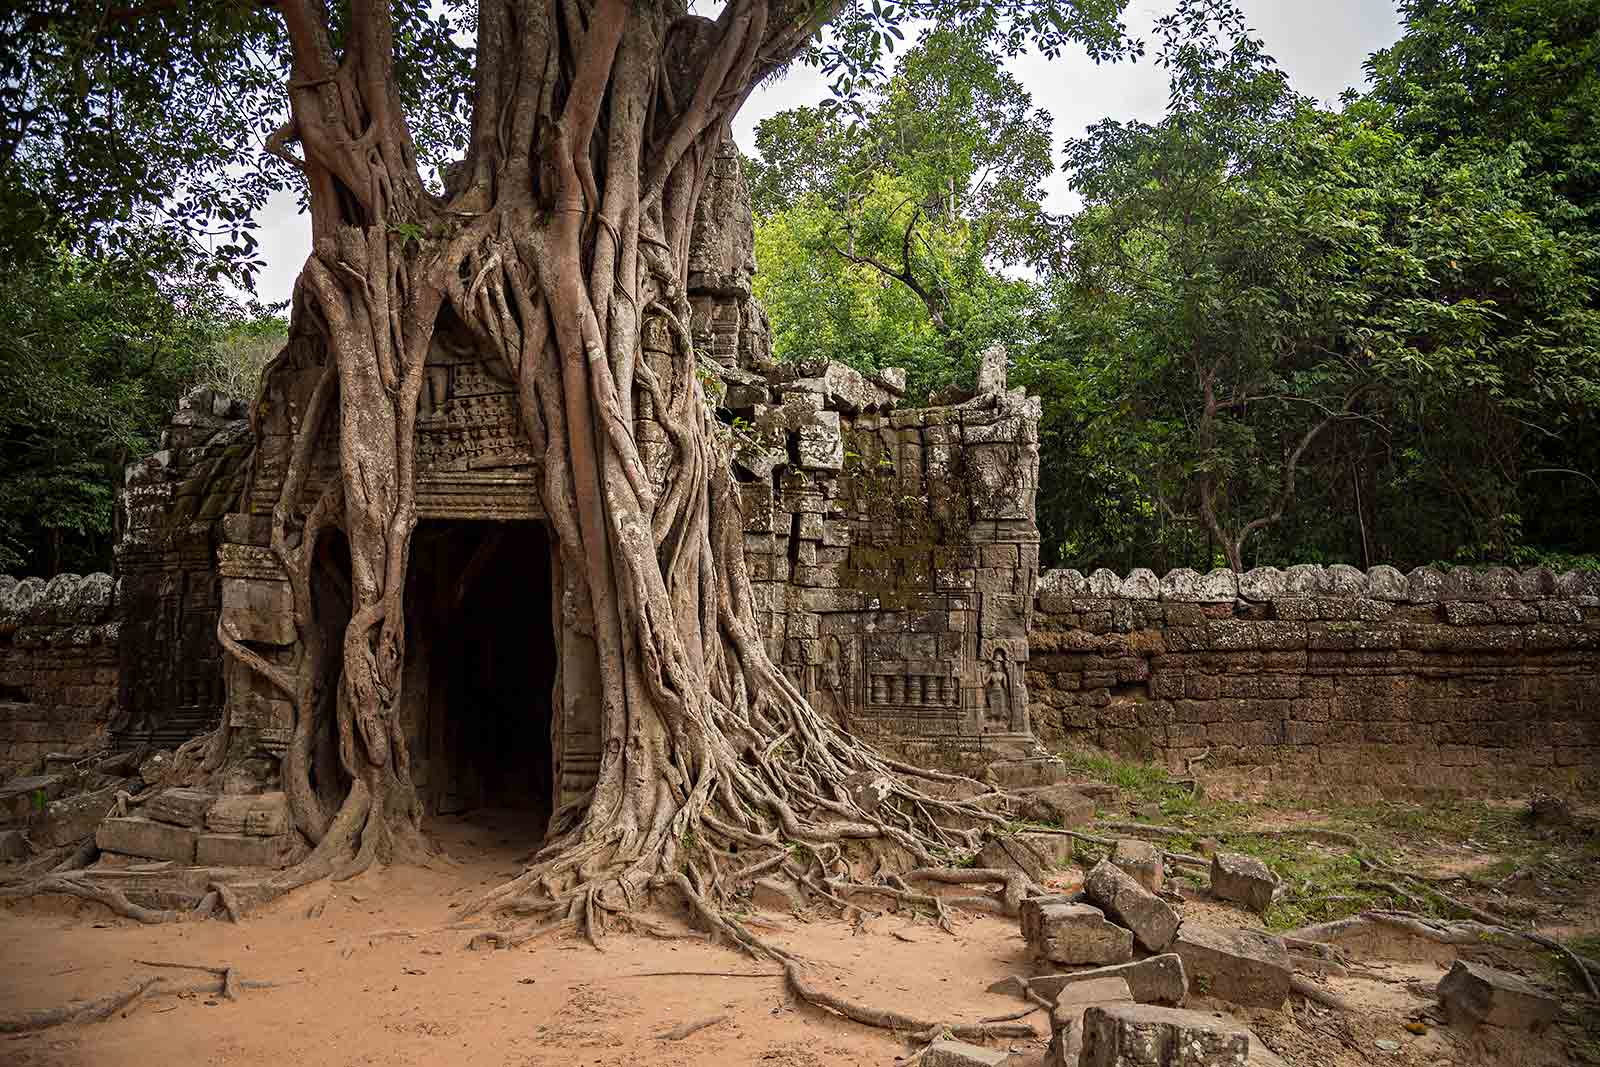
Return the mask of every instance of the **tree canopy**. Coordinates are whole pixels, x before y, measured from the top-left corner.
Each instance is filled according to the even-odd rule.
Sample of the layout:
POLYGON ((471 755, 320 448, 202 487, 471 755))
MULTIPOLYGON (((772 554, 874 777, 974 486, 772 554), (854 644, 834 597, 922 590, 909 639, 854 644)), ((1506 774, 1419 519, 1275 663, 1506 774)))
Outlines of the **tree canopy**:
POLYGON ((231 396, 252 395, 266 349, 282 342, 282 321, 267 308, 242 306, 200 270, 163 260, 158 271, 144 260, 93 258, 56 246, 42 249, 33 261, 13 265, 0 292, 0 571, 43 574, 110 569, 115 497, 126 463, 154 449, 182 391, 198 384, 215 383, 231 396))
POLYGON ((1043 181, 1053 170, 1051 119, 1003 67, 998 47, 977 34, 963 29, 927 31, 900 59, 886 82, 841 108, 837 101, 781 113, 762 122, 756 132, 757 158, 748 161, 757 223, 757 293, 772 314, 779 356, 827 355, 860 365, 895 365, 907 368, 913 396, 970 377, 977 354, 993 342, 1022 343, 1034 289, 1007 272, 1035 268, 1052 256, 1057 228, 1043 210, 1043 181))
MULTIPOLYGON (((1526 560, 1542 552, 1591 553, 1598 543, 1564 517, 1595 502, 1596 278, 1591 169, 1596 20, 1588 5, 1407 3, 1403 38, 1367 61, 1374 86, 1332 110, 1298 94, 1234 5, 1186 1, 1158 22, 1153 59, 1170 74, 1168 113, 1159 123, 1105 121, 1065 144, 1065 174, 1084 206, 1066 219, 1040 210, 1038 189, 1052 167, 1037 145, 1049 124, 994 140, 995 168, 946 166, 945 186, 981 192, 980 174, 1016 172, 1002 226, 966 228, 975 268, 945 290, 984 310, 973 342, 1007 341, 1018 379, 1043 396, 1041 514, 1047 557, 1086 566, 1335 561, 1526 560), (1027 235, 1024 242, 970 240, 985 233, 1027 235)), ((882 223, 916 186, 891 192, 920 163, 915 140, 873 134, 893 128, 895 90, 921 69, 908 58, 850 122, 828 108, 790 110, 761 124, 755 167, 764 297, 772 311, 780 356, 826 354, 867 365, 901 361, 929 393, 960 376, 959 362, 939 351, 933 317, 895 277, 912 273, 896 239, 908 235, 931 270, 934 217, 916 214, 917 231, 882 223), (872 236, 883 269, 858 270, 841 235, 872 236)), ((1000 69, 1003 56, 979 48, 927 80, 948 99, 974 100, 994 85, 1020 114, 1027 97, 1000 69)), ((969 109, 948 126, 959 143, 977 115, 969 109)), ((990 115, 985 128, 1018 130, 990 115)))

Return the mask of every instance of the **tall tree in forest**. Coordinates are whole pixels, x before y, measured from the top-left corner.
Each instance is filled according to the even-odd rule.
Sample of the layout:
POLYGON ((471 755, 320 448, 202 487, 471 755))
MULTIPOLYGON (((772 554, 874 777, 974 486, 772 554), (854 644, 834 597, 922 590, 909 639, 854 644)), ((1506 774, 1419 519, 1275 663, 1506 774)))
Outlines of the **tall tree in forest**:
MULTIPOLYGON (((557 536, 563 685, 587 687, 600 707, 602 756, 597 783, 584 803, 560 812, 527 871, 482 902, 542 918, 576 917, 598 938, 597 913, 630 909, 652 888, 675 888, 721 932, 749 947, 755 939, 716 912, 744 876, 801 848, 814 878, 831 871, 842 842, 877 842, 929 864, 947 839, 933 815, 956 808, 984 822, 995 816, 928 795, 891 773, 895 766, 826 723, 770 661, 757 632, 741 550, 740 511, 720 433, 702 391, 685 325, 689 233, 717 144, 752 88, 810 49, 839 73, 844 91, 874 66, 885 32, 910 17, 971 23, 1007 48, 1085 43, 1097 57, 1125 49, 1116 0, 992 4, 961 0, 894 5, 733 0, 712 20, 677 5, 603 0, 482 0, 461 25, 477 32, 471 50, 456 45, 456 24, 416 3, 281 1, 268 10, 229 15, 241 34, 232 55, 252 70, 272 69, 273 43, 287 40, 288 119, 262 138, 273 159, 303 176, 313 242, 297 286, 292 330, 323 360, 272 519, 272 548, 290 578, 299 628, 315 627, 308 575, 318 542, 338 528, 349 542, 352 608, 332 673, 313 662, 292 673, 222 635, 231 653, 269 679, 293 705, 297 738, 334 720, 339 781, 347 784, 329 805, 310 781, 320 769, 293 743, 283 771, 298 829, 317 844, 305 861, 265 884, 271 892, 426 849, 399 714, 406 634, 401 599, 416 516, 415 427, 426 356, 437 338, 499 357, 518 385, 522 425, 543 465, 542 504, 557 536), (657 495, 635 439, 635 404, 648 396, 675 449, 664 490, 657 495), (342 474, 314 499, 302 499, 308 460, 329 425, 337 425, 342 474), (445 119, 457 70, 468 69, 467 122, 458 135, 435 135, 429 115, 445 119), (643 359, 640 332, 654 321, 676 339, 669 360, 643 359), (858 771, 882 776, 869 805, 840 784, 858 771), (427 148, 463 144, 433 185, 427 148), (820 47, 814 37, 830 21, 836 34, 820 47)), ((191 44, 218 31, 205 18, 216 3, 106 10, 36 26, 83 43, 108 33, 119 48, 161 50, 148 69, 182 68, 191 44)), ((74 131, 30 118, 53 144, 74 131)), ((224 728, 205 765, 226 757, 224 728)), ((122 114, 109 106, 95 114, 114 126, 122 114)))
POLYGON ((1043 182, 1053 170, 1050 118, 1004 67, 1000 49, 980 32, 943 28, 926 32, 901 58, 887 82, 867 95, 847 114, 833 101, 778 113, 758 124, 751 182, 760 244, 774 251, 757 280, 758 292, 774 318, 777 354, 799 347, 850 362, 907 367, 914 395, 971 371, 977 353, 996 341, 1015 344, 1025 330, 1032 287, 1001 272, 1040 263, 1054 253, 1058 228, 1043 209, 1043 182))
POLYGON ((1400 536, 1419 546, 1503 556, 1515 539, 1516 507, 1528 441, 1573 425, 1600 395, 1600 323, 1594 307, 1597 244, 1519 151, 1474 144, 1440 148, 1400 132, 1386 104, 1357 100, 1336 114, 1295 95, 1235 7, 1218 0, 1184 4, 1159 24, 1172 88, 1168 116, 1157 124, 1104 122, 1068 145, 1068 161, 1087 206, 1074 220, 1061 316, 1063 344, 1075 344, 1094 452, 1122 457, 1150 498, 1173 519, 1197 517, 1230 567, 1243 569, 1247 550, 1327 515, 1301 506, 1305 493, 1359 478, 1345 469, 1385 464, 1399 497, 1366 479, 1337 510, 1355 515, 1355 545, 1311 544, 1363 563, 1400 536), (1396 514, 1379 532, 1378 510, 1396 514))

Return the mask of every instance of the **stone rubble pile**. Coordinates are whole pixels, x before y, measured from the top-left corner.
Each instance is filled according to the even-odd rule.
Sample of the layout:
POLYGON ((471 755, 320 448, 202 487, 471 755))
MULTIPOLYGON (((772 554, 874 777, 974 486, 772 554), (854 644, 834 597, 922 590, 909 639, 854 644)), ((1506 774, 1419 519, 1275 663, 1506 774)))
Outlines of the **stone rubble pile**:
MULTIPOLYGON (((1019 908, 1019 928, 1038 972, 1033 978, 1012 977, 988 987, 991 992, 1041 999, 1051 1004, 1049 1067, 1270 1067, 1283 1063, 1243 1022, 1215 1013, 1186 1009, 1191 997, 1206 997, 1246 1009, 1279 1010, 1289 998, 1296 969, 1315 958, 1290 955, 1286 939, 1259 929, 1212 924, 1184 918, 1162 886, 1162 850, 1145 842, 1122 839, 1088 873, 1081 892, 1027 897, 1019 908)), ((1560 1009, 1560 1000, 1517 977, 1480 964, 1459 961, 1437 986, 1442 1014, 1453 1023, 1537 1030, 1551 1023, 1560 1009)), ((1262 913, 1280 884, 1266 865, 1253 857, 1216 850, 1212 857, 1210 897, 1262 913)), ((989 1049, 946 1040, 929 1051, 931 1062, 977 1067, 1022 1062, 989 1049)), ((1018 835, 996 835, 980 855, 979 864, 1030 873, 1036 865, 1032 856, 1019 859, 1018 835)))

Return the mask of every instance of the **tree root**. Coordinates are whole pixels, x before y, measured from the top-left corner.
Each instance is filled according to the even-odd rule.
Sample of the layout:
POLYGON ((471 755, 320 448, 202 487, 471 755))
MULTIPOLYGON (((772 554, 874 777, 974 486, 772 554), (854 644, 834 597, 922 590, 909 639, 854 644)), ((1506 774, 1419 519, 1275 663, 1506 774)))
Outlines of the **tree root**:
POLYGON ((1454 946, 1480 945, 1486 937, 1506 937, 1520 939, 1561 954, 1571 966, 1579 984, 1589 996, 1600 999, 1595 980, 1600 974, 1600 962, 1575 952, 1559 942, 1540 934, 1495 924, 1487 924, 1476 921, 1461 922, 1441 921, 1415 912, 1399 911, 1366 911, 1357 916, 1292 931, 1291 936, 1304 941, 1319 942, 1372 925, 1388 926, 1439 944, 1454 946))
POLYGON ((91 885, 68 875, 49 875, 25 884, 0 889, 0 899, 18 899, 39 895, 58 894, 71 896, 101 904, 120 916, 132 919, 143 924, 155 924, 185 920, 194 917, 194 913, 168 909, 150 909, 133 903, 120 891, 112 888, 91 885))
POLYGON ((865 1006, 805 984, 797 964, 789 961, 784 968, 786 987, 800 1000, 867 1026, 907 1033, 912 1041, 919 1044, 928 1044, 945 1034, 964 1039, 982 1039, 994 1037, 1037 1038, 1039 1033, 1031 1026, 1009 1021, 967 1024, 956 1024, 915 1018, 892 1011, 865 1006))
POLYGON ((730 1017, 725 1014, 719 1014, 672 1028, 656 1035, 656 1040, 675 1041, 684 1039, 699 1031, 726 1021, 730 1017))
POLYGON ((485 949, 514 949, 546 935, 560 931, 576 929, 577 921, 575 917, 567 917, 554 921, 528 924, 509 931, 486 931, 475 934, 468 942, 468 948, 474 950, 485 949))
POLYGON ((1358 888, 1370 889, 1384 893, 1392 897, 1397 901, 1420 911, 1427 906, 1424 901, 1392 882, 1373 880, 1363 880, 1353 883, 1358 888))
POLYGON ((83 841, 72 845, 59 846, 40 852, 8 871, 4 877, 0 877, 0 887, 10 887, 30 883, 48 874, 68 873, 82 868, 92 862, 98 853, 93 838, 89 837, 83 841))
POLYGON ((1353 1006, 1333 993, 1306 979, 1297 975, 1290 978, 1290 990, 1305 998, 1342 1012, 1352 1012, 1356 1010, 1353 1006))
MULTIPOLYGON (((235 1000, 241 990, 274 988, 280 983, 235 979, 232 967, 223 969, 223 974, 215 978, 174 985, 168 978, 158 977, 140 979, 118 992, 86 1002, 75 1002, 58 1008, 41 1010, 0 1017, 0 1034, 15 1034, 33 1032, 65 1024, 104 1021, 148 996, 160 995, 169 996, 188 994, 224 994, 235 1000)), ((181 964, 153 964, 157 966, 189 967, 181 964)), ((197 967, 202 970, 216 972, 215 968, 197 967)))
POLYGON ((753 935, 737 922, 722 915, 709 905, 683 873, 658 874, 651 885, 675 887, 698 917, 716 934, 722 935, 736 947, 755 958, 767 958, 792 963, 796 958, 785 950, 753 935))

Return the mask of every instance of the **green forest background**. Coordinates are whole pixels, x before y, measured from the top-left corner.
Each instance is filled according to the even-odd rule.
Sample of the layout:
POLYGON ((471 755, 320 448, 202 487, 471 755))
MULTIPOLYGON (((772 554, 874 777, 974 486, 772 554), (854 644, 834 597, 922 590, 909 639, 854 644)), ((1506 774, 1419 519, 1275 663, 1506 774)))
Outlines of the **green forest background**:
MULTIPOLYGON (((1065 143, 1065 174, 1083 207, 1057 216, 1042 206, 1061 143, 990 39, 976 33, 931 30, 903 43, 885 79, 836 87, 836 99, 762 121, 746 168, 756 214, 757 294, 770 313, 779 359, 827 357, 859 367, 903 366, 915 399, 940 401, 971 385, 979 353, 1000 342, 1011 356, 1011 382, 1043 398, 1039 519, 1045 565, 1155 569, 1323 562, 1600 566, 1600 81, 1600 8, 1590 0, 1404 0, 1402 38, 1367 59, 1368 88, 1331 108, 1298 94, 1229 2, 1181 0, 1144 47, 1171 79, 1167 114, 1158 124, 1104 121, 1065 143)), ((0 572, 35 574, 110 569, 116 488, 129 459, 152 448, 179 395, 198 383, 246 396, 284 336, 283 309, 237 300, 223 277, 248 278, 254 244, 247 219, 260 191, 216 180, 198 200, 170 207, 213 220, 219 240, 202 245, 145 216, 105 224, 111 210, 0 134, 0 559, 0 572)))

